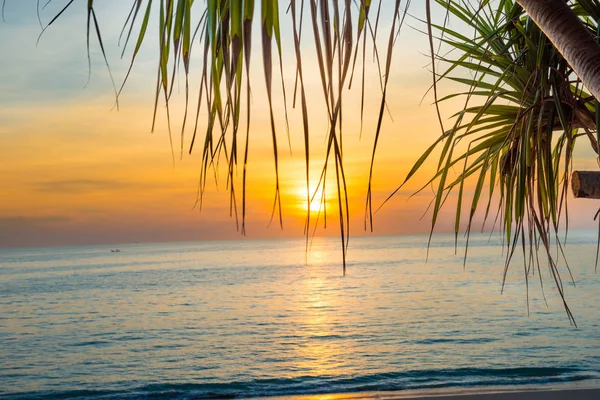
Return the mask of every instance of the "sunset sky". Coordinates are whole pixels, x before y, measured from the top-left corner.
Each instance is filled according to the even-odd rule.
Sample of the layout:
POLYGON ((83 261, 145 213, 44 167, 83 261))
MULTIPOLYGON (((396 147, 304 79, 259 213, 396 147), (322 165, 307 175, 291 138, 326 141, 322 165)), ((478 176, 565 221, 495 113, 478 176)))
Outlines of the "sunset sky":
MULTIPOLYGON (((220 239, 241 238, 234 219, 230 217, 224 170, 219 172, 219 185, 210 180, 202 211, 195 207, 200 169, 201 148, 179 159, 179 131, 184 98, 184 81, 182 76, 173 99, 174 119, 173 125, 176 159, 173 165, 165 114, 160 106, 156 132, 150 133, 157 60, 156 32, 152 29, 120 99, 120 110, 113 109, 114 92, 96 40, 92 39, 92 70, 89 82, 86 49, 85 1, 78 1, 36 42, 41 30, 36 14, 36 1, 8 0, 0 30, 0 88, 0 247, 220 239)), ((421 103, 430 83, 426 37, 416 30, 423 24, 410 16, 397 42, 390 81, 389 112, 385 117, 375 165, 374 202, 376 208, 403 180, 415 160, 440 133, 430 95, 421 103)), ((279 118, 277 122, 281 159, 281 176, 284 224, 282 231, 276 222, 269 225, 275 186, 267 102, 260 59, 260 40, 255 41, 252 78, 253 92, 248 197, 247 236, 251 238, 301 236, 304 222, 304 167, 301 111, 290 109, 291 155, 287 143, 279 84, 274 89, 279 118)), ((365 234, 363 226, 367 178, 380 95, 376 66, 368 59, 366 116, 362 138, 359 138, 360 85, 348 92, 344 112, 344 147, 351 205, 352 235, 365 234)), ((426 182, 436 165, 432 162, 375 216, 375 234, 425 233, 430 229, 430 217, 421 218, 434 194, 428 189, 408 201, 408 196, 426 182)), ((131 50, 121 59, 118 37, 131 2, 104 0, 96 7, 109 60, 117 84, 121 84, 129 64, 131 50)), ((304 57, 313 143, 311 174, 316 180, 322 164, 326 121, 315 56, 309 50, 304 57)), ((594 227, 593 216, 599 206, 592 201, 570 199, 571 227, 594 227)), ((288 93, 292 93, 295 62, 291 32, 283 25, 285 82, 288 93)), ((575 168, 598 168, 591 151, 583 150, 576 154, 575 168)), ((52 2, 40 16, 46 24, 66 2, 52 2)), ((381 36, 387 36, 392 3, 384 2, 381 36)), ((331 214, 326 230, 318 228, 317 235, 338 235, 337 219, 331 214)), ((448 212, 441 217, 439 232, 453 230, 453 215, 448 212)), ((197 55, 192 64, 192 79, 200 74, 201 63, 197 55)), ((457 110, 450 101, 444 108, 445 118, 457 110)), ((411 9, 415 16, 425 15, 418 1, 411 9)), ((187 149, 192 131, 188 128, 184 142, 187 149)), ((312 38, 307 31, 304 39, 309 49, 312 38)), ((292 18, 283 15, 284 24, 292 18)), ((241 164, 237 171, 241 180, 241 164)))

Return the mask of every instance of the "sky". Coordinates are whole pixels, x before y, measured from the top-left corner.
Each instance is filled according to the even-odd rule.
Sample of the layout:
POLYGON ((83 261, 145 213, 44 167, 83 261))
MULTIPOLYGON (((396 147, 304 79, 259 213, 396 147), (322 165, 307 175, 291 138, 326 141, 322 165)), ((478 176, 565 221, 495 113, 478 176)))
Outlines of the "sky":
MULTIPOLYGON (((173 160, 164 108, 160 104, 156 129, 151 132, 157 60, 156 15, 152 16, 148 36, 121 97, 119 110, 114 108, 115 96, 97 41, 91 40, 91 71, 89 75, 86 48, 86 1, 78 1, 41 35, 35 1, 7 0, 0 28, 0 88, 0 247, 129 243, 134 242, 226 239, 242 238, 236 219, 231 216, 224 168, 217 169, 218 182, 210 178, 201 210, 196 204, 201 163, 201 149, 179 156, 179 131, 184 103, 184 78, 179 76, 171 106, 175 156, 173 160)), ((376 208, 403 180, 415 161, 440 133, 430 95, 426 95, 431 80, 427 55, 427 39, 419 30, 423 27, 416 17, 424 15, 421 2, 415 2, 397 43, 389 83, 388 111, 385 115, 374 168, 373 203, 376 208)), ((260 43, 255 40, 252 70, 252 114, 248 177, 247 238, 302 236, 305 218, 304 165, 301 111, 289 108, 291 152, 287 142, 280 84, 273 87, 277 129, 280 146, 280 174, 283 211, 283 230, 276 221, 270 224, 275 182, 266 92, 260 62, 260 43)), ((374 216, 374 233, 364 229, 365 201, 370 160, 380 97, 379 80, 375 64, 367 60, 365 127, 360 135, 360 84, 345 94, 344 117, 344 152, 353 235, 424 233, 430 230, 430 216, 425 211, 434 194, 428 189, 409 199, 434 171, 435 165, 432 161, 374 216)), ((316 59, 311 49, 311 37, 307 34, 302 48, 311 123, 311 185, 315 185, 322 164, 326 122, 316 59)), ((130 62, 131 48, 120 57, 119 35, 131 2, 105 0, 96 6, 104 43, 115 82, 122 83, 130 62)), ((291 97, 295 67, 289 18, 281 9, 283 51, 284 79, 288 93, 291 97)), ((594 227, 595 204, 587 200, 571 201, 571 227, 594 227)), ((339 235, 338 220, 329 211, 326 229, 320 222, 316 235, 339 235)), ((441 214, 437 232, 453 231, 452 196, 447 211, 441 214)), ((383 1, 380 41, 389 29, 392 2, 383 1)), ((588 151, 576 155, 575 167, 594 168, 597 162, 588 151)), ((54 1, 39 16, 46 25, 66 2, 54 1)), ((197 56, 192 59, 192 88, 197 88, 202 60, 197 56)), ((457 104, 449 102, 443 110, 445 120, 456 111, 457 104)), ((188 147, 192 130, 185 131, 184 147, 188 147)), ((333 179, 326 186, 329 193, 336 191, 333 179)), ((241 179, 241 164, 236 171, 236 179, 241 179)), ((451 84, 441 90, 452 91, 451 84)))

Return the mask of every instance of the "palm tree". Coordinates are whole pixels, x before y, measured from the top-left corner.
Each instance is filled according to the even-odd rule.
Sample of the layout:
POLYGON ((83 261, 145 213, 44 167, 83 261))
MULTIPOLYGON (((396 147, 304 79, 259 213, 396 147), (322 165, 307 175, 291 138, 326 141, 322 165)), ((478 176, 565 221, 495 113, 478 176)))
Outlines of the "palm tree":
MULTIPOLYGON (((507 247, 505 274, 517 247, 523 248, 526 282, 530 272, 541 269, 538 248, 542 248, 559 292, 563 297, 563 288, 556 260, 551 251, 551 239, 555 240, 562 252, 561 242, 558 236, 561 214, 565 213, 572 156, 578 137, 585 136, 593 150, 598 154, 597 123, 598 101, 588 94, 572 67, 516 1, 504 1, 499 5, 475 5, 437 0, 451 16, 470 23, 474 36, 468 37, 443 25, 433 25, 448 50, 447 55, 439 55, 437 60, 447 68, 437 77, 437 81, 452 80, 463 85, 466 90, 441 98, 440 103, 462 95, 465 107, 454 115, 454 123, 418 160, 404 182, 409 180, 436 148, 441 147, 437 172, 425 186, 432 183, 437 187, 433 211, 431 233, 446 198, 454 190, 458 191, 455 225, 455 236, 459 233, 466 184, 474 183, 467 222, 467 239, 471 229, 475 214, 483 207, 485 221, 488 217, 492 204, 497 204, 496 219, 501 219, 507 247), (455 177, 448 175, 453 167, 462 167, 462 172, 455 177)), ((582 9, 575 9, 583 17, 588 29, 597 29, 597 23, 582 9)), ((565 301, 565 310, 572 316, 565 301)))
MULTIPOLYGON (((597 41, 589 31, 582 23, 575 12, 565 1, 557 0, 518 0, 519 4, 524 8, 532 19, 541 29, 567 61, 596 99, 600 99, 600 47, 597 41)), ((576 5, 589 17, 597 22, 600 17, 600 3, 596 0, 579 0, 576 5)))
MULTIPOLYGON (((432 233, 441 207, 451 190, 458 190, 455 227, 458 234, 465 185, 472 181, 475 185, 468 217, 468 233, 476 211, 484 207, 486 219, 495 199, 509 249, 506 268, 519 241, 528 240, 530 251, 524 254, 527 269, 540 268, 536 251, 541 243, 562 296, 560 276, 550 249, 550 233, 556 236, 565 204, 572 152, 578 137, 586 135, 592 148, 598 153, 597 125, 600 118, 597 100, 600 86, 600 47, 596 42, 600 17, 600 0, 496 0, 426 0, 426 25, 430 39, 431 65, 436 108, 450 97, 464 96, 464 108, 455 114, 452 129, 444 130, 438 140, 419 158, 405 180, 409 180, 436 148, 441 147, 437 171, 429 183, 437 185, 432 217, 432 233), (431 7, 436 5, 474 30, 470 38, 432 20, 431 7), (449 79, 465 85, 465 91, 438 100, 438 86, 449 79), (457 178, 448 175, 452 166, 463 166, 457 178), (436 40, 443 44, 436 53, 436 40)), ((344 271, 349 223, 349 211, 343 157, 343 89, 359 78, 364 106, 365 64, 368 40, 378 56, 381 95, 367 190, 365 220, 371 225, 373 164, 386 106, 393 51, 399 30, 404 23, 410 2, 394 0, 392 26, 384 27, 378 24, 382 1, 322 0, 259 0, 208 0, 199 7, 191 0, 134 0, 124 27, 125 47, 133 45, 130 71, 147 33, 151 13, 158 8, 160 41, 154 117, 161 97, 166 107, 170 130, 170 100, 177 74, 182 68, 186 84, 185 116, 181 124, 180 153, 184 153, 184 135, 192 125, 189 152, 200 146, 202 154, 201 182, 198 201, 201 206, 208 173, 222 159, 227 165, 230 200, 237 219, 238 201, 241 205, 241 232, 245 231, 246 199, 246 169, 251 130, 250 73, 253 44, 252 25, 261 24, 262 61, 268 98, 275 173, 273 212, 282 222, 279 183, 279 135, 275 127, 272 101, 274 64, 282 71, 282 46, 295 46, 296 64, 292 93, 282 83, 286 122, 288 107, 299 103, 303 119, 307 212, 306 232, 311 225, 310 206, 313 195, 309 187, 311 138, 300 41, 312 36, 321 82, 321 92, 327 108, 329 134, 318 186, 324 188, 327 173, 335 175, 344 271), (201 60, 200 84, 195 111, 191 111, 191 95, 189 91, 190 61, 194 43, 200 43, 201 60), (280 14, 285 6, 293 32, 293 43, 282 43, 280 14), (234 172, 239 164, 244 169, 241 187, 236 186, 234 172), (377 35, 387 36, 387 49, 377 49, 377 35), (356 66, 362 64, 360 77, 356 66)), ((96 1, 88 0, 88 37, 96 35, 103 51, 100 26, 95 13, 96 1)), ((48 25, 52 25, 75 1, 70 0, 48 25)))

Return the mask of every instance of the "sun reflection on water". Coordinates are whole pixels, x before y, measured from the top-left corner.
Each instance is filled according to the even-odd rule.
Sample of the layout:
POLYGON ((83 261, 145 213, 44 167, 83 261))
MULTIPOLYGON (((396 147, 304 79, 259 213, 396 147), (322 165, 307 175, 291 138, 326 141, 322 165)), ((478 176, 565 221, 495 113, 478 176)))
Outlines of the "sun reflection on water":
POLYGON ((299 368, 311 376, 333 376, 338 374, 344 358, 344 353, 351 352, 351 344, 339 330, 344 327, 339 322, 339 315, 343 308, 342 299, 336 290, 345 284, 343 279, 332 279, 332 273, 331 269, 335 264, 335 256, 330 248, 324 246, 320 241, 316 241, 308 252, 306 266, 295 290, 295 296, 293 301, 294 313, 297 321, 295 335, 303 339, 295 349, 295 358, 299 368))

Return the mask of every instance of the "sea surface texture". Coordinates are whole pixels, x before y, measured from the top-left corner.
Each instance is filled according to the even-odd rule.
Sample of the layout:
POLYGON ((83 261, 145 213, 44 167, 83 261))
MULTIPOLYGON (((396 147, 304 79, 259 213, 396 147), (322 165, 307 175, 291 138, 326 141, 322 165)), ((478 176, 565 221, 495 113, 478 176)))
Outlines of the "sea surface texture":
POLYGON ((455 253, 453 236, 435 236, 427 260, 427 236, 369 237, 351 238, 346 277, 342 273, 340 244, 337 238, 316 239, 307 257, 303 239, 286 240, 145 244, 120 245, 120 252, 111 252, 109 246, 0 249, 0 398, 23 399, 85 398, 160 399, 246 398, 259 396, 435 388, 464 388, 530 384, 549 385, 562 382, 596 382, 600 377, 600 273, 595 273, 596 232, 571 232, 565 250, 576 286, 572 285, 564 261, 559 264, 567 301, 579 327, 570 324, 542 252, 540 270, 529 276, 529 291, 525 282, 522 251, 517 249, 501 295, 504 263, 499 236, 475 235, 470 240, 468 261, 463 268, 464 246, 455 253))

